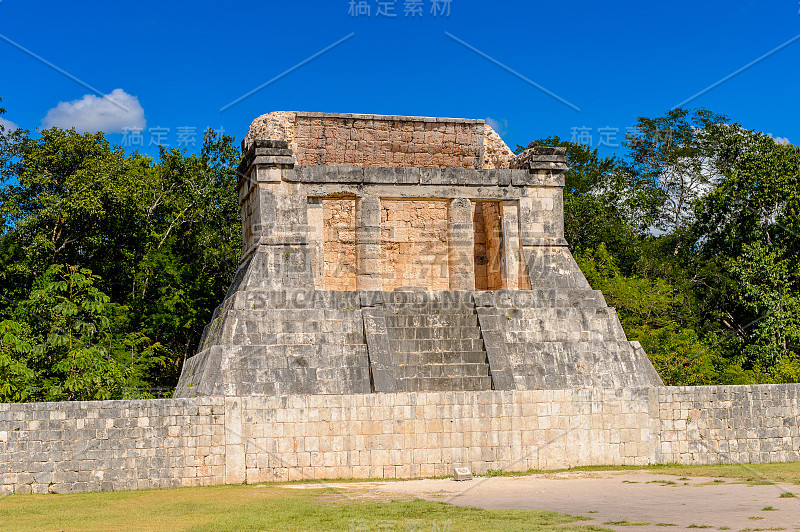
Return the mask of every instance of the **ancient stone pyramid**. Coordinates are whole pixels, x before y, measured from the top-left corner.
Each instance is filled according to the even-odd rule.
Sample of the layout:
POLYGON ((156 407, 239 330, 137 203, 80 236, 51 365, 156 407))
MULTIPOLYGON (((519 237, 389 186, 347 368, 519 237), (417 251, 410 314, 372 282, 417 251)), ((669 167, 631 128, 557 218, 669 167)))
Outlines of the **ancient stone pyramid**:
POLYGON ((608 307, 601 293, 591 289, 572 257, 563 236, 562 190, 566 168, 564 148, 536 147, 516 156, 483 120, 397 116, 288 112, 275 112, 255 119, 244 142, 239 184, 244 250, 236 277, 204 333, 197 354, 186 361, 175 397, 355 393, 422 391, 542 389, 597 387, 656 386, 663 384, 638 342, 628 342, 613 308, 608 307))

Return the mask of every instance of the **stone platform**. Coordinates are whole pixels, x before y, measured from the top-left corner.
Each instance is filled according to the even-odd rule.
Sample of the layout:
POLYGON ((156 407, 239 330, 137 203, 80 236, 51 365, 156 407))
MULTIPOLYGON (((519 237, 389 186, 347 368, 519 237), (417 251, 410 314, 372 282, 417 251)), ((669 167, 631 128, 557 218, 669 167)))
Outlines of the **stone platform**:
POLYGON ((591 387, 654 386, 663 384, 639 344, 627 340, 614 310, 607 306, 600 292, 592 290, 572 257, 564 239, 562 189, 567 168, 564 148, 540 147, 515 155, 483 120, 424 117, 278 112, 256 118, 243 144, 239 198, 242 209, 243 257, 234 281, 203 336, 197 355, 187 360, 176 393, 177 397, 437 391, 521 390, 591 387))

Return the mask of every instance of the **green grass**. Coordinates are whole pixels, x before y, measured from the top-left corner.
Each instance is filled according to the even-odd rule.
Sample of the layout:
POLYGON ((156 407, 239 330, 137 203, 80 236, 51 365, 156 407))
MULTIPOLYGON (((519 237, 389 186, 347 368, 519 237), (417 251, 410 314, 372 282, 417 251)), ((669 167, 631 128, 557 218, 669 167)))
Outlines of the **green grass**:
POLYGON ((271 485, 225 486, 58 495, 14 495, 3 498, 0 507, 0 529, 5 530, 136 531, 159 530, 194 531, 206 530, 225 531, 285 530, 289 531, 373 529, 389 530, 426 529, 477 531, 481 530, 504 531, 520 530, 572 532, 607 531, 604 527, 575 525, 588 518, 543 511, 521 510, 484 510, 416 499, 384 501, 350 500, 333 488, 289 488, 271 485))
POLYGON ((619 521, 609 521, 602 524, 608 525, 621 526, 645 526, 651 524, 648 522, 632 521, 624 520, 619 521))
POLYGON ((762 511, 777 511, 777 508, 776 508, 772 506, 766 506, 762 508, 762 511))
POLYGON ((531 469, 524 471, 509 471, 493 470, 486 476, 519 476, 535 474, 546 474, 566 472, 619 471, 647 471, 652 473, 679 476, 678 480, 687 480, 691 477, 715 477, 735 479, 754 485, 766 485, 782 482, 800 484, 800 462, 785 463, 755 464, 693 465, 689 466, 672 463, 668 464, 655 464, 644 466, 587 466, 565 469, 547 470, 531 469))
MULTIPOLYGON (((226 486, 63 495, 16 495, 3 498, 0 507, 0 529, 5 530, 196 530, 261 530, 278 528, 284 530, 349 530, 362 523, 372 530, 386 524, 399 530, 420 525, 429 530, 438 522, 438 529, 465 530, 517 530, 581 532, 608 530, 596 526, 575 524, 585 518, 543 511, 513 510, 486 510, 453 506, 444 503, 420 500, 396 500, 384 502, 346 500, 335 490, 328 488, 295 489, 272 484, 257 486, 226 486)), ((573 471, 625 471, 640 470, 677 477, 681 480, 702 476, 733 479, 751 484, 766 484, 781 482, 800 484, 800 463, 688 466, 669 464, 645 466, 592 466, 545 471, 531 470, 521 472, 491 471, 488 476, 506 476, 573 471)), ((289 484, 321 483, 316 481, 295 481, 289 484)), ((795 496, 788 492, 779 496, 786 498, 795 496)), ((368 479, 349 479, 360 482, 368 479)))
POLYGON ((780 494, 779 498, 796 498, 796 494, 792 492, 784 492, 780 494))
POLYGON ((710 525, 700 525, 692 524, 688 526, 685 528, 695 529, 699 529, 714 528, 710 525))

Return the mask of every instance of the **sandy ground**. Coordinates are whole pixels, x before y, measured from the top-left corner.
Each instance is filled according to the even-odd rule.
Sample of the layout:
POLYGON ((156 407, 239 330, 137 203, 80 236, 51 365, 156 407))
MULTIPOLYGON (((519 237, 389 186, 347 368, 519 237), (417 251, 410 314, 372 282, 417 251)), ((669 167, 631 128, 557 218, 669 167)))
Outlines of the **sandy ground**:
MULTIPOLYGON (((672 475, 656 474, 649 471, 574 472, 514 477, 477 478, 471 481, 458 482, 448 479, 431 479, 396 482, 330 483, 323 486, 339 488, 346 497, 385 499, 415 497, 489 509, 538 509, 588 517, 593 519, 579 524, 594 524, 621 531, 662 531, 701 527, 710 529, 753 530, 800 530, 800 486, 790 484, 748 485, 735 480, 698 477, 681 480, 672 475), (604 523, 617 521, 634 521, 650 523, 642 526, 618 526, 604 523), (796 492, 799 498, 779 498, 783 492, 796 492), (773 507, 772 511, 763 509, 773 507)), ((304 488, 321 487, 321 484, 295 484, 290 487, 304 488)))

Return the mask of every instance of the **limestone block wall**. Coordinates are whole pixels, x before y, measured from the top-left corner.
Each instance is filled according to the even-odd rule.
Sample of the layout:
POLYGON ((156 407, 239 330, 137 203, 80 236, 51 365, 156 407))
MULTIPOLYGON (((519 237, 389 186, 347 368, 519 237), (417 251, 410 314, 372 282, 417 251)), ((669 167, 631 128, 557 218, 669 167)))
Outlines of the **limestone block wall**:
POLYGON ((449 290, 448 249, 448 201, 396 200, 383 200, 381 204, 381 256, 382 290, 391 291, 398 287, 423 287, 429 290, 449 290))
POLYGON ((227 438, 224 426, 225 414, 224 399, 219 398, 41 403, 33 404, 0 404, 0 494, 17 493, 57 493, 159 488, 221 484, 226 481, 227 438))
POLYGON ((323 199, 324 248, 323 252, 324 262, 324 290, 357 290, 356 277, 357 267, 355 234, 356 228, 356 218, 355 213, 356 199, 323 199))
POLYGON ((488 168, 508 168, 513 153, 496 133, 483 120, 382 115, 317 113, 306 112, 276 112, 263 115, 254 120, 243 143, 243 148, 248 148, 254 139, 286 139, 293 151, 298 165, 389 167, 488 168))
POLYGON ((467 465, 480 474, 493 467, 506 470, 545 469, 604 464, 623 465, 676 462, 690 464, 800 461, 800 384, 783 385, 574 389, 523 391, 431 392, 340 395, 308 395, 24 404, 0 404, 0 494, 96 491, 337 477, 404 478, 450 474, 453 466, 467 465))
POLYGON ((653 456, 661 462, 669 462, 705 464, 712 463, 762 463, 796 461, 800 460, 800 385, 796 384, 777 385, 725 386, 665 388, 658 390, 657 400, 650 408, 658 407, 658 412, 651 410, 650 416, 658 422, 653 456))

